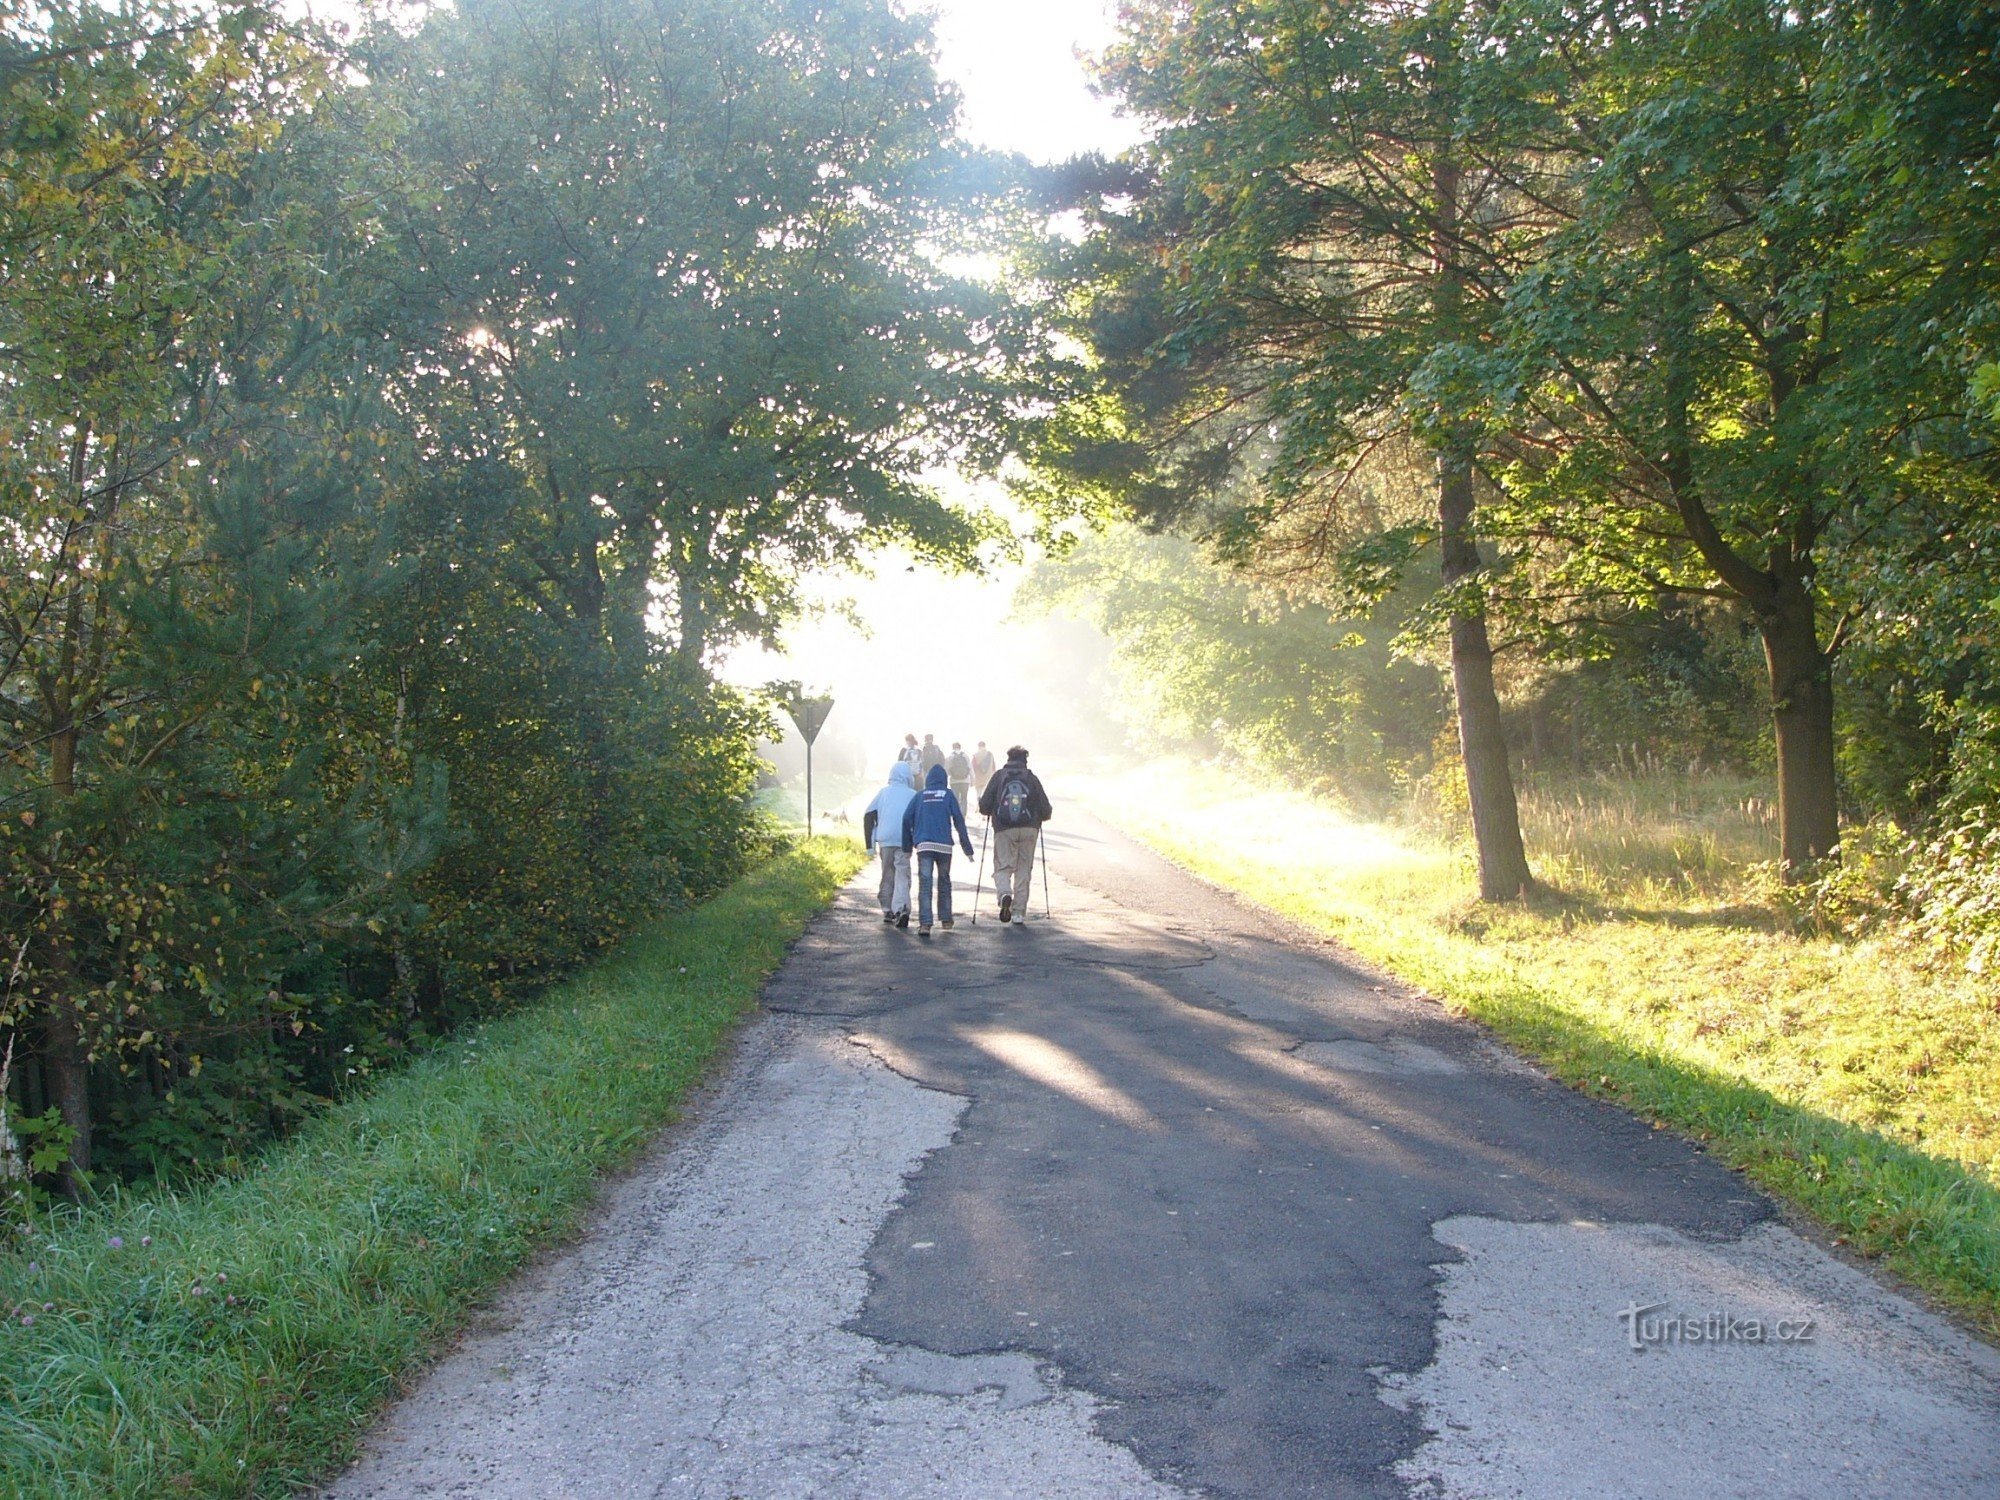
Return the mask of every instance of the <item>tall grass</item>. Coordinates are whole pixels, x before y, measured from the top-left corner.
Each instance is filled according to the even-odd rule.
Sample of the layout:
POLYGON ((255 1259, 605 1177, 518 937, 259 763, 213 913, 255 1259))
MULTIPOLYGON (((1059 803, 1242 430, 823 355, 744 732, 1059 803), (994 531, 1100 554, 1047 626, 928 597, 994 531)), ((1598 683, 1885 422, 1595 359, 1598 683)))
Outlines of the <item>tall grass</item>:
POLYGON ((1761 870, 1779 855, 1776 811, 1764 782, 1731 777, 1663 773, 1640 778, 1602 776, 1585 779, 1526 781, 1521 790, 1523 834, 1532 847, 1540 881, 1573 894, 1620 901, 1698 897, 1738 899, 1761 886, 1761 870))
POLYGON ((705 906, 667 921, 524 1011, 469 1032, 313 1123, 244 1175, 183 1193, 133 1194, 51 1218, 17 1253, 0 1258, 0 1367, 8 1397, 0 1412, 0 1492, 16 1497, 277 1496, 328 1471, 476 1297, 575 1221, 596 1179, 665 1122, 808 918, 859 865, 858 848, 821 839, 770 862, 705 906))
POLYGON ((1714 1151, 1821 1219, 1837 1237, 1891 1265, 2000 1334, 2000 1012, 1988 987, 1883 931, 1856 938, 1799 926, 1773 900, 1771 811, 1744 782, 1687 777, 1530 788, 1523 799, 1524 828, 1537 877, 1556 890, 1520 905, 1479 903, 1472 857, 1462 842, 1405 828, 1355 822, 1324 803, 1167 764, 1094 784, 1087 795, 1109 818, 1200 874, 1338 939, 1363 956, 1484 1022, 1567 1080, 1711 1142, 1714 1151))

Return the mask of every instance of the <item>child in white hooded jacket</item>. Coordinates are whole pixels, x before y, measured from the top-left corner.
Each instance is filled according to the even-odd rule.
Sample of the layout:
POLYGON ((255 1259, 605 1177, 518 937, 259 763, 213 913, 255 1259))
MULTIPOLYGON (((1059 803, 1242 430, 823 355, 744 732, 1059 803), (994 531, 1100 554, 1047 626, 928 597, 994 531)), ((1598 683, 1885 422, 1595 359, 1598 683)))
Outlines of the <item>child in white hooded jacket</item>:
POLYGON ((878 898, 884 921, 904 929, 909 925, 911 889, 911 855, 904 838, 905 814, 916 795, 912 765, 900 759, 892 768, 886 785, 879 790, 863 814, 864 846, 879 849, 881 868, 878 898))

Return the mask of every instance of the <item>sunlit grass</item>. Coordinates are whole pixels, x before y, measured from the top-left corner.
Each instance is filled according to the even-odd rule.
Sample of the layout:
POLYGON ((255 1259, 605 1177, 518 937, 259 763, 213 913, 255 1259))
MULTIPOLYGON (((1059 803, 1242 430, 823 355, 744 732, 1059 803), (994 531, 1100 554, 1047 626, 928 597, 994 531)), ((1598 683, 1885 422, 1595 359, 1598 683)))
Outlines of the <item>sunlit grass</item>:
POLYGON ((1936 969, 1886 935, 1855 942, 1797 933, 1770 904, 1771 813, 1751 785, 1693 779, 1528 792, 1522 814, 1538 878, 1555 889, 1520 907, 1480 904, 1469 851, 1426 834, 1348 820, 1325 803, 1169 763, 1091 785, 1087 796, 1114 821, 1204 876, 1318 930, 1491 1026, 1565 1078, 1711 1141, 1716 1152, 1811 1211, 1836 1232, 2000 1331, 2000 1010, 1974 978, 1936 969))
POLYGON ((1657 775, 1643 778, 1602 777, 1580 782, 1524 783, 1520 799, 1524 833, 1533 848, 1539 880, 1567 893, 1632 904, 1658 899, 1719 898, 1735 901, 1757 883, 1756 871, 1778 857, 1777 815, 1764 782, 1722 777, 1657 775))
POLYGON ((475 1029, 318 1119, 244 1175, 182 1193, 143 1193, 54 1219, 15 1253, 0 1256, 0 1380, 0 1495, 107 1500, 111 1497, 283 1495, 325 1473, 483 1292, 575 1222, 596 1180, 665 1123, 806 921, 860 864, 858 846, 822 839, 771 861, 705 906, 666 921, 521 1012, 475 1029))

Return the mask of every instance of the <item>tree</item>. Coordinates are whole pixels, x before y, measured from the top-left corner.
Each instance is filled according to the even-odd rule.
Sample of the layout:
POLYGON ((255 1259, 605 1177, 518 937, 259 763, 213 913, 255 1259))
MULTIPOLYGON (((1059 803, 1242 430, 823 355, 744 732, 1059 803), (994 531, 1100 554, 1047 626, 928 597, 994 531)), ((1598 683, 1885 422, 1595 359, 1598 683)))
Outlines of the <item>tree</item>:
POLYGON ((1915 310, 1922 281, 1866 233, 1877 208, 1854 171, 1853 99, 1871 94, 1870 82, 1836 66, 1844 12, 1804 12, 1759 0, 1708 0, 1687 6, 1527 7, 1507 43, 1517 62, 1548 67, 1565 126, 1562 206, 1569 221, 1548 236, 1509 293, 1490 435, 1510 512, 1501 523, 1553 546, 1555 588, 1607 598, 1707 593, 1747 609, 1763 639, 1777 750, 1782 861, 1796 875, 1836 850, 1839 839, 1833 664, 1852 631, 1874 612, 1891 559, 1943 561, 1936 542, 1962 520, 1967 494, 1933 482, 1937 450, 1963 444, 1915 310))
POLYGON ((433 19, 412 43, 384 44, 372 71, 410 123, 402 146, 415 175, 384 192, 384 269, 401 296, 395 333, 410 353, 402 377, 414 411, 461 400, 482 455, 500 458, 522 477, 509 548, 526 594, 633 662, 646 656, 657 623, 688 671, 731 638, 769 635, 792 608, 792 579, 895 539, 932 558, 968 562, 984 525, 940 502, 923 473, 949 456, 991 456, 1012 390, 1000 377, 999 302, 937 260, 977 208, 921 26, 876 0, 726 4, 719 0, 563 0, 539 7, 476 3, 433 19))
POLYGON ((309 314, 321 223, 283 193, 281 137, 326 86, 328 52, 257 6, 194 13, 163 3, 104 9, 85 1, 4 22, 4 137, 0 137, 0 720, 0 824, 10 951, 4 1023, 29 1032, 69 1135, 72 1185, 92 1161, 92 1068, 124 1067, 167 1029, 161 1017, 185 996, 236 1024, 241 1001, 276 995, 292 944, 278 932, 372 913, 364 891, 388 878, 398 838, 358 811, 343 820, 315 775, 326 733, 299 715, 302 681, 335 669, 355 580, 326 565, 354 480, 316 452, 302 462, 299 396, 323 326, 309 314))
POLYGON ((1484 163, 1513 124, 1509 102, 1482 83, 1481 34, 1469 7, 1448 3, 1291 5, 1272 0, 1160 3, 1129 7, 1126 42, 1112 54, 1107 79, 1128 104, 1161 126, 1144 159, 1151 183, 1131 210, 1110 194, 1085 269, 1097 288, 1078 320, 1122 409, 1109 416, 1101 393, 1083 402, 1087 434, 1057 431, 1042 456, 1069 475, 1141 449, 1140 480, 1124 493, 1157 517, 1236 488, 1237 500, 1210 524, 1226 543, 1253 550, 1304 510, 1336 511, 1378 456, 1413 441, 1430 454, 1431 525, 1443 573, 1442 600, 1483 895, 1510 899, 1530 885, 1494 677, 1475 465, 1478 428, 1463 372, 1485 342, 1508 273, 1515 182, 1484 163))

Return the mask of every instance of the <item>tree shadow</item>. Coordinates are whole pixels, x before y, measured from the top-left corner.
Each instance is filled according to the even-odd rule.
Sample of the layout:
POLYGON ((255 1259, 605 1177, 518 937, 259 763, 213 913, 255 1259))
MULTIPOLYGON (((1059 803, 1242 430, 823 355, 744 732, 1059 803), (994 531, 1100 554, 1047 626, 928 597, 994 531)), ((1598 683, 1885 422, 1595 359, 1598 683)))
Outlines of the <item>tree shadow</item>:
POLYGON ((1518 903, 1519 909, 1569 924, 1604 925, 1630 923, 1682 929, 1725 929, 1787 934, 1796 930, 1783 914, 1768 906, 1743 901, 1712 908, 1651 907, 1612 901, 1571 892, 1539 881, 1518 903))

